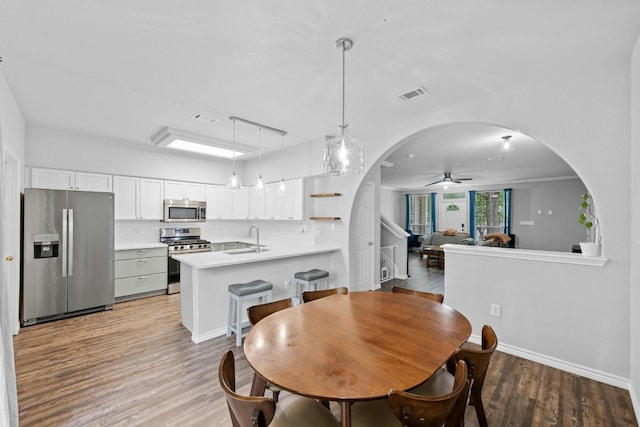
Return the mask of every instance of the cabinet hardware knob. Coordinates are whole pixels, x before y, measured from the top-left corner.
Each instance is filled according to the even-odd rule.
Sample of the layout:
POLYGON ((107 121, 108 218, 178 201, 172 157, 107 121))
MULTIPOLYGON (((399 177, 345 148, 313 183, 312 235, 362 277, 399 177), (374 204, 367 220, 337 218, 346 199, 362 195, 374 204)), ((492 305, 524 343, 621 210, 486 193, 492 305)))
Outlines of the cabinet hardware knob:
POLYGON ((14 257, 12 256, 7 256, 6 259, 8 261, 13 261, 14 257))

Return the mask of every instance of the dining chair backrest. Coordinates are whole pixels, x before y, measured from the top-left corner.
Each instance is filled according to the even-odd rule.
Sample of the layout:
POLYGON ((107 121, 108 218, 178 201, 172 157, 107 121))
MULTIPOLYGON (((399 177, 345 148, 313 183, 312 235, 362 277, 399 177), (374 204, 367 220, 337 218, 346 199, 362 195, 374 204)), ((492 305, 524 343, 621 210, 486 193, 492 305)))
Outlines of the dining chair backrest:
POLYGON ((443 303, 444 298, 443 294, 432 293, 421 291, 400 287, 394 286, 392 288, 392 292, 402 293, 415 295, 423 297, 441 303, 443 303))
MULTIPOLYGON (((452 391, 442 395, 436 396, 423 396, 403 391, 391 390, 388 396, 388 402, 394 415, 401 423, 402 427, 424 427, 448 425, 451 421, 452 414, 461 398, 466 397, 469 388, 468 373, 465 361, 459 361, 456 366, 456 373, 452 391)), ((458 418, 454 417, 456 423, 460 421, 458 418)))
MULTIPOLYGON (((463 361, 467 362, 469 378, 472 383, 469 398, 469 405, 474 405, 480 426, 485 427, 488 425, 481 397, 482 390, 485 380, 490 360, 498 345, 498 340, 494 330, 488 325, 484 325, 482 331, 482 345, 480 350, 476 350, 471 348, 462 348, 457 351, 455 355, 455 362, 463 361)), ((449 362, 448 368, 451 373, 451 365, 449 362)))
POLYGON ((344 287, 338 287, 340 288, 335 288, 323 290, 311 291, 306 291, 302 293, 302 298, 305 303, 332 295, 339 294, 348 294, 348 288, 344 287))
POLYGON ((248 317, 251 325, 254 325, 267 316, 276 312, 293 306, 291 297, 286 299, 280 300, 262 304, 255 305, 247 308, 248 317))
POLYGON ((235 362, 233 352, 227 351, 222 357, 220 362, 218 371, 219 383, 225 394, 233 426, 236 427, 265 427, 269 425, 275 414, 276 405, 274 401, 266 397, 254 397, 244 396, 236 393, 235 376, 235 362))

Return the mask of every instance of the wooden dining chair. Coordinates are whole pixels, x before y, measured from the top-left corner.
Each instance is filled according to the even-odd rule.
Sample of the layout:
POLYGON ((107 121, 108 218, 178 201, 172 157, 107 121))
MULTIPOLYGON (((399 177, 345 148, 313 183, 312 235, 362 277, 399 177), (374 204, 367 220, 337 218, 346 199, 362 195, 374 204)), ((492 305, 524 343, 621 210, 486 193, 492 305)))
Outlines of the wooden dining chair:
MULTIPOLYGON (((292 298, 286 298, 288 299, 279 300, 267 303, 260 304, 248 307, 247 310, 248 317, 251 325, 254 325, 269 315, 281 310, 292 307, 293 303, 292 298)), ((251 396, 264 396, 266 390, 269 389, 272 393, 273 399, 277 402, 279 398, 280 388, 269 383, 257 373, 254 373, 250 395, 251 396)))
POLYGON ((344 287, 338 287, 340 288, 335 288, 323 290, 311 291, 306 291, 302 293, 302 298, 304 303, 305 303, 332 295, 339 294, 348 294, 348 288, 344 287))
POLYGON ((409 392, 392 389, 388 394, 388 398, 365 402, 358 402, 352 405, 351 418, 353 427, 377 426, 382 427, 407 427, 456 426, 460 425, 461 419, 460 414, 455 412, 465 408, 469 386, 468 373, 465 361, 460 361, 456 366, 456 374, 452 388, 437 396, 423 396, 409 392))
POLYGON ((339 422, 329 411, 316 400, 295 395, 289 395, 276 404, 271 398, 246 396, 236 393, 235 370, 235 362, 233 352, 227 351, 222 357, 219 364, 218 375, 220 385, 225 394, 233 427, 297 427, 307 425, 322 427, 339 427, 339 422))
POLYGON ((449 388, 452 380, 452 373, 455 372, 455 364, 460 361, 466 361, 468 368, 468 373, 471 384, 468 401, 468 405, 474 406, 480 427, 487 427, 487 421, 481 395, 487 372, 490 360, 498 345, 498 339, 493 329, 488 325, 484 325, 482 331, 482 344, 480 350, 469 348, 460 348, 447 363, 447 370, 442 369, 435 374, 427 381, 410 392, 423 395, 436 395, 441 393, 443 389, 449 388))
POLYGON ((394 286, 391 291, 393 292, 416 295, 419 296, 436 301, 436 302, 443 303, 444 298, 444 294, 439 294, 420 291, 415 290, 406 288, 394 286))
POLYGON ((293 303, 291 298, 286 298, 288 299, 279 300, 267 303, 260 304, 252 306, 247 308, 247 312, 250 323, 254 325, 267 316, 281 310, 292 307, 293 303))

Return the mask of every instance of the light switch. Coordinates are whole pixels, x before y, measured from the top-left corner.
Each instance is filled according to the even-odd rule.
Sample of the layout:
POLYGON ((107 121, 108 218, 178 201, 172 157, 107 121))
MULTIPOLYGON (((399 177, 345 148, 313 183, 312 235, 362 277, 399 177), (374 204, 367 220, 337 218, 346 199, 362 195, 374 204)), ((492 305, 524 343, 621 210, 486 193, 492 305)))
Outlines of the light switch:
POLYGON ((548 213, 548 215, 553 215, 553 211, 551 210, 549 210, 548 213))
POLYGON ((542 213, 542 210, 538 210, 537 213, 539 215, 543 214, 542 213))

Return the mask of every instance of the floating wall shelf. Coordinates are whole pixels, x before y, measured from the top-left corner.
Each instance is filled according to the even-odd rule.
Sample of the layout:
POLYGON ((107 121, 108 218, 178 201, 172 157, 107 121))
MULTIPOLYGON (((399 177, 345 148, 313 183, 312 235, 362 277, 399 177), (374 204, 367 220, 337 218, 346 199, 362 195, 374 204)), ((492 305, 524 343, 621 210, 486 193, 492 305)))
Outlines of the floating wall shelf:
POLYGON ((341 193, 319 193, 315 194, 310 194, 310 197, 314 198, 331 197, 336 197, 341 196, 341 193))

